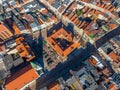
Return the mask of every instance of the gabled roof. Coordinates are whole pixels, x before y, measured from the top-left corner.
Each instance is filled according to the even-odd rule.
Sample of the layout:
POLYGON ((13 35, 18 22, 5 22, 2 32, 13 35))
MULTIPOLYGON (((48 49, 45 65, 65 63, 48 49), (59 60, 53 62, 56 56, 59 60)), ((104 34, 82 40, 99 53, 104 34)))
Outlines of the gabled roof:
POLYGON ((5 39, 9 38, 13 36, 13 34, 4 24, 0 23, 0 37, 1 39, 5 39))
POLYGON ((38 74, 33 70, 35 69, 31 69, 33 68, 29 65, 27 65, 27 66, 23 68, 8 78, 7 78, 6 82, 5 87, 6 90, 20 90, 20 88, 21 88, 32 81, 38 78, 38 74))

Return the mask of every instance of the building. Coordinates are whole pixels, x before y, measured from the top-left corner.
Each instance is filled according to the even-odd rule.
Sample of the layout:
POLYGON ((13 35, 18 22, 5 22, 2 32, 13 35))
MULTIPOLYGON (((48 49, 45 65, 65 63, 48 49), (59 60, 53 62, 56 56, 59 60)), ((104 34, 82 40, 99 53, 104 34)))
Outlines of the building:
POLYGON ((69 78, 66 82, 69 87, 73 90, 97 90, 98 89, 98 85, 94 79, 94 76, 93 78, 89 71, 86 67, 84 67, 76 71, 70 71, 70 72, 72 75, 73 76, 69 78))
MULTIPOLYGON (((95 81, 99 83, 98 86, 98 90, 102 90, 100 89, 105 90, 110 90, 109 84, 110 86, 111 82, 113 82, 112 78, 113 79, 112 77, 111 77, 113 73, 111 70, 111 68, 104 62, 103 61, 101 57, 100 56, 96 54, 97 55, 92 55, 86 62, 85 64, 87 64, 87 68, 89 69, 91 75, 94 77, 95 81)), ((116 87, 116 84, 115 85, 116 87)))
POLYGON ((117 72, 115 73, 120 73, 120 67, 119 69, 120 65, 120 49, 119 45, 120 41, 119 38, 120 40, 119 36, 117 36, 115 37, 108 42, 106 43, 101 47, 103 51, 105 54, 101 53, 104 55, 105 55, 107 61, 108 60, 110 64, 112 67, 113 71, 117 72))
MULTIPOLYGON (((21 65, 24 61, 19 55, 20 54, 14 53, 16 54, 7 54, 3 55, 3 61, 5 65, 6 69, 8 73, 9 74, 10 74, 18 70, 18 68, 15 68, 21 65)), ((21 69, 21 68, 20 67, 20 69, 21 69)))
POLYGON ((114 63, 115 61, 118 65, 120 68, 120 54, 119 53, 115 53, 113 50, 109 55, 111 57, 114 63))
POLYGON ((0 51, 5 51, 5 46, 4 45, 0 45, 0 51))
POLYGON ((64 12, 64 11, 67 7, 69 4, 71 0, 67 0, 61 1, 63 0, 56 0, 58 1, 54 0, 47 0, 50 5, 52 6, 61 13, 64 12))
POLYGON ((8 76, 9 75, 16 72, 18 70, 19 70, 25 66, 29 63, 29 61, 33 60, 35 58, 34 54, 27 43, 24 39, 23 37, 17 37, 16 39, 6 40, 8 41, 4 42, 3 46, 1 46, 1 51, 4 51, 4 55, 2 56, 3 58, 3 63, 7 71, 8 76))
POLYGON ((0 53, 0 80, 4 79, 5 77, 6 79, 7 74, 7 70, 3 60, 3 55, 4 54, 0 53))
POLYGON ((24 88, 27 88, 31 83, 36 81, 36 80, 39 76, 38 75, 30 65, 29 65, 25 67, 15 73, 11 76, 6 79, 5 88, 7 90, 24 90, 24 88))
POLYGON ((60 85, 57 81, 53 83, 48 86, 48 90, 62 90, 60 85))
POLYGON ((15 23, 12 27, 15 32, 15 34, 20 35, 21 34, 20 30, 16 24, 15 23))
MULTIPOLYGON (((81 32, 82 33, 82 31, 86 33, 84 35, 86 38, 87 36, 86 41, 90 40, 91 43, 97 40, 102 36, 104 35, 111 30, 112 30, 116 27, 117 27, 119 26, 115 23, 117 22, 112 22, 109 20, 115 21, 111 19, 116 17, 118 16, 111 13, 115 10, 115 7, 110 4, 106 4, 101 2, 103 1, 103 2, 107 1, 107 2, 111 0, 81 0, 82 1, 77 0, 77 2, 72 3, 67 9, 64 13, 63 15, 64 15, 66 20, 62 20, 65 21, 72 22, 76 28, 77 33, 78 32, 81 32), (111 15, 108 13, 106 12, 110 12, 111 14, 111 15), (79 8, 76 7, 78 6, 79 8), (98 1, 100 2, 97 2, 98 1), (82 30, 79 30, 80 29, 82 30)), ((82 34, 80 35, 82 36, 82 34)))
POLYGON ((34 59, 35 58, 34 54, 31 50, 28 44, 27 45, 27 41, 26 43, 23 37, 20 37, 15 40, 16 44, 17 44, 16 49, 18 52, 18 53, 20 56, 21 57, 26 59, 26 61, 30 61, 34 59))
POLYGON ((3 47, 2 45, 1 47, 1 51, 3 51, 3 49, 6 53, 6 54, 10 55, 14 54, 15 55, 19 54, 20 57, 27 61, 29 61, 35 58, 34 54, 27 43, 22 36, 18 37, 17 37, 13 39, 8 40, 5 42, 4 43, 3 47))
POLYGON ((10 31, 10 29, 6 26, 4 24, 0 23, 0 37, 1 41, 3 41, 12 37, 13 35, 12 31, 10 31))
POLYGON ((83 68, 79 70, 76 74, 77 77, 81 84, 83 88, 83 89, 88 90, 94 90, 98 88, 98 86, 94 79, 89 73, 89 70, 88 72, 86 68, 83 68))
POLYGON ((114 73, 111 77, 112 80, 117 88, 120 89, 120 74, 118 73, 114 73))
POLYGON ((107 4, 111 4, 112 1, 110 0, 100 0, 104 3, 107 4))
POLYGON ((109 90, 117 90, 116 86, 114 84, 110 84, 109 86, 109 90))
POLYGON ((12 23, 11 21, 8 21, 11 25, 7 25, 6 22, 2 23, 0 23, 0 40, 2 41, 6 41, 12 39, 13 36, 16 35, 20 35, 21 34, 20 30, 15 24, 14 22, 12 26, 12 23))
POLYGON ((74 43, 73 38, 74 38, 71 31, 69 30, 67 30, 63 27, 61 27, 57 30, 53 30, 52 34, 49 36, 48 36, 47 40, 49 44, 56 52, 60 57, 64 59, 65 58, 74 50, 80 46, 78 42, 77 41, 75 42, 74 43))

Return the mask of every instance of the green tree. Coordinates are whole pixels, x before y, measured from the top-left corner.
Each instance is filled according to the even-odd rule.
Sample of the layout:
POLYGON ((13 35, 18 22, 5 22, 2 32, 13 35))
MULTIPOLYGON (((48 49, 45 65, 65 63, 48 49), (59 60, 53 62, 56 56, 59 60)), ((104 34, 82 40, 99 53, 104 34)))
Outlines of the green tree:
POLYGON ((78 16, 82 15, 83 13, 83 11, 81 10, 77 10, 76 13, 78 16))

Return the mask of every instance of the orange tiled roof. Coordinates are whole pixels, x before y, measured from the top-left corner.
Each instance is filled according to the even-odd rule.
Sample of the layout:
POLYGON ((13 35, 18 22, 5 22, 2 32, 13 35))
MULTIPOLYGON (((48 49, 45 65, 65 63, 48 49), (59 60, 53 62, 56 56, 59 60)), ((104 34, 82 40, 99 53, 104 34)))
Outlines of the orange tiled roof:
POLYGON ((117 90, 116 86, 114 85, 116 84, 110 84, 109 86, 109 90, 117 90))
POLYGON ((38 21, 40 25, 44 23, 42 20, 38 18, 38 21))
POLYGON ((55 0, 49 0, 49 2, 51 5, 54 1, 55 0))
POLYGON ((108 11, 113 12, 115 9, 115 7, 113 7, 108 11))
POLYGON ((23 16, 27 21, 32 22, 33 20, 34 19, 30 16, 32 15, 26 14, 23 15, 23 16))
POLYGON ((90 59, 88 60, 92 66, 95 66, 97 63, 97 61, 93 59, 90 59))
POLYGON ((112 61, 119 62, 118 59, 119 57, 120 59, 120 55, 115 54, 113 51, 108 55, 114 60, 112 61))
POLYGON ((73 21, 76 17, 77 19, 77 15, 75 13, 74 16, 69 20, 73 21))
POLYGON ((74 2, 69 8, 69 10, 73 10, 73 9, 76 5, 78 3, 74 2))
POLYGON ((14 26, 12 27, 16 33, 17 34, 21 34, 20 30, 16 25, 12 25, 14 26))
POLYGON ((25 42, 23 37, 19 37, 21 38, 17 38, 16 41, 16 43, 19 45, 15 48, 17 49, 20 56, 26 58, 27 61, 30 61, 36 57, 34 55, 27 43, 25 42))
POLYGON ((51 19, 55 21, 53 22, 58 22, 58 19, 54 16, 52 16, 51 19))
POLYGON ((110 79, 108 78, 104 78, 107 83, 110 82, 110 79))
POLYGON ((1 24, 0 25, 0 37, 3 41, 4 40, 13 36, 13 34, 5 25, 1 24))
POLYGON ((104 75, 109 76, 110 76, 111 73, 110 72, 108 68, 106 68, 102 71, 104 75))
POLYGON ((24 3, 30 1, 28 0, 23 0, 24 3))
POLYGON ((48 90, 62 90, 59 84, 59 83, 56 82, 54 83, 48 87, 48 90))
POLYGON ((112 29, 116 28, 118 26, 115 24, 109 24, 108 26, 112 29))
POLYGON ((112 0, 101 0, 104 2, 110 2, 112 0))
POLYGON ((68 17, 70 20, 72 17, 75 13, 74 14, 73 12, 69 14, 68 17))
POLYGON ((47 9, 43 9, 42 12, 42 14, 45 14, 49 11, 47 9))
POLYGON ((101 5, 100 1, 97 5, 99 7, 101 5))
POLYGON ((109 5, 105 5, 104 9, 107 9, 109 5))
POLYGON ((62 49, 59 45, 59 43, 55 42, 54 39, 59 37, 60 39, 62 37, 63 38, 70 42, 72 42, 72 36, 70 32, 70 34, 63 28, 61 28, 53 34, 47 38, 48 41, 52 48, 62 57, 67 57, 67 55, 69 55, 73 50, 79 46, 79 44, 78 43, 74 43, 69 46, 69 47, 64 50, 62 50, 62 49))
POLYGON ((25 67, 17 72, 11 76, 12 77, 7 78, 6 82, 5 87, 6 90, 20 90, 20 88, 21 88, 32 81, 38 78, 38 76, 36 72, 35 73, 34 69, 31 69, 33 68, 29 65, 25 67))

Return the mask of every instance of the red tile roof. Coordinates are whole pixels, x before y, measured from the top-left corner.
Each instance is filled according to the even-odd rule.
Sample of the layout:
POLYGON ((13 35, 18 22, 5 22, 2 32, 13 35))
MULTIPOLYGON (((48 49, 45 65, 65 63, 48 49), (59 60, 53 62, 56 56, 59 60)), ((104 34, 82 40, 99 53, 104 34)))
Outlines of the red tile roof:
POLYGON ((3 40, 7 39, 13 36, 13 34, 5 25, 0 23, 0 38, 3 40))
POLYGON ((46 14, 48 11, 48 10, 44 8, 42 11, 42 14, 46 14))
POLYGON ((115 24, 109 24, 108 26, 112 29, 116 28, 118 26, 115 24))
POLYGON ((108 68, 106 68, 101 72, 105 75, 108 76, 112 75, 111 74, 108 68))
POLYGON ((92 66, 95 66, 97 63, 97 61, 93 59, 90 59, 88 60, 92 66))
POLYGON ((48 41, 51 46, 62 58, 66 58, 72 51, 78 47, 79 47, 79 43, 74 43, 72 38, 72 34, 71 33, 69 34, 64 28, 60 28, 60 29, 47 38, 48 41), (57 44, 56 41, 53 39, 57 38, 59 37, 60 38, 68 39, 66 40, 70 42, 73 43, 64 50, 62 50, 62 49, 59 45, 59 41, 57 44))
POLYGON ((109 90, 117 90, 116 86, 114 85, 116 84, 110 84, 109 86, 109 90))
POLYGON ((101 30, 92 30, 91 33, 95 35, 99 33, 101 30))
POLYGON ((115 54, 113 51, 108 55, 114 60, 112 61, 119 62, 118 58, 120 58, 120 55, 115 54))
POLYGON ((49 2, 51 5, 54 1, 55 0, 49 0, 49 2))
POLYGON ((12 77, 7 78, 6 82, 5 87, 6 90, 20 90, 20 88, 21 88, 32 81, 38 78, 38 74, 33 70, 35 69, 31 69, 33 68, 29 65, 25 67, 17 72, 11 76, 12 77))
POLYGON ((30 61, 34 59, 35 58, 34 54, 31 50, 29 46, 25 41, 23 37, 20 37, 15 40, 17 44, 16 49, 17 49, 20 56, 23 57, 28 61, 30 61))
POLYGON ((24 14, 23 16, 27 21, 32 22, 33 20, 33 18, 28 14, 24 14))
POLYGON ((48 90, 62 90, 58 82, 56 82, 52 84, 48 87, 48 90))

